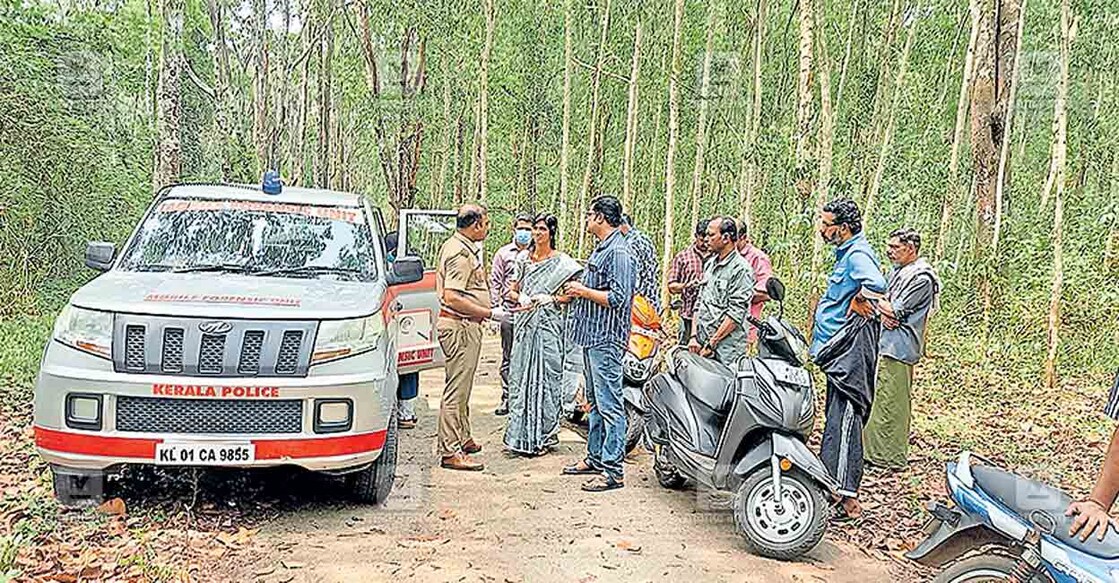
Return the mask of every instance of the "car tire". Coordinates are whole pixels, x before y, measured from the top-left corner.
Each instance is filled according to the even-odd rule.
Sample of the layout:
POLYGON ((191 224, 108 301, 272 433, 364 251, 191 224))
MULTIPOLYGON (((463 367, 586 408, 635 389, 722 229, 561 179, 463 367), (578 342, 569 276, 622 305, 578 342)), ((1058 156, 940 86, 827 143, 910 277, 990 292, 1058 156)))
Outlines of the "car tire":
POLYGON ((362 503, 380 506, 384 503, 391 491, 394 484, 397 458, 399 425, 398 414, 394 406, 386 433, 386 438, 380 456, 370 466, 359 471, 351 476, 351 491, 355 499, 362 503))

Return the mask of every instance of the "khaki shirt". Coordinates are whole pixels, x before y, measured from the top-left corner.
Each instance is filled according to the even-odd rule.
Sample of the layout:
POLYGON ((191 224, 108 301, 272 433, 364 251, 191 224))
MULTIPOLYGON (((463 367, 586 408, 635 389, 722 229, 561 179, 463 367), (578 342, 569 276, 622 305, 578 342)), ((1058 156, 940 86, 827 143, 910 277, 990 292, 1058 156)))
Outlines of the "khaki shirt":
POLYGON ((483 264, 481 254, 476 244, 458 232, 442 245, 436 270, 436 281, 437 293, 444 311, 466 318, 465 314, 459 314, 446 305, 444 298, 445 290, 454 290, 461 293, 481 307, 489 309, 490 305, 488 279, 483 264))
POLYGON ((755 275, 748 261, 737 252, 732 252, 721 261, 716 255, 707 260, 695 314, 696 331, 699 342, 704 343, 713 336, 726 317, 740 324, 715 347, 715 358, 724 364, 732 365, 746 354, 747 340, 747 331, 750 325, 746 320, 754 292, 755 275))

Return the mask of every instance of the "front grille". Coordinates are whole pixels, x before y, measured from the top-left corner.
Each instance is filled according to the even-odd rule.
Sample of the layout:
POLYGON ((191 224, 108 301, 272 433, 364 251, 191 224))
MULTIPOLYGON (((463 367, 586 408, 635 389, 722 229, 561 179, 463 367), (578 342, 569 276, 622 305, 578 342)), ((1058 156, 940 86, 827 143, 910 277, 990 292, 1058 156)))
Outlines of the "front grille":
POLYGON ((182 372, 183 368, 183 355, 184 341, 183 343, 184 332, 182 328, 167 328, 164 332, 162 351, 162 363, 161 368, 163 372, 173 373, 182 372))
POLYGON ((314 322, 278 320, 219 320, 124 314, 118 314, 114 319, 113 362, 117 372, 191 376, 236 377, 307 376, 316 326, 314 322), (215 329, 204 325, 212 323, 229 330, 221 334, 205 333, 202 328, 215 329))
POLYGON ((245 374, 250 374, 254 375, 258 373, 262 348, 264 340, 264 331, 252 330, 245 333, 242 343, 241 353, 238 368, 238 372, 245 374))
POLYGON ((116 426, 118 431, 127 432, 204 434, 275 434, 300 433, 302 423, 302 400, 232 400, 153 398, 123 396, 116 399, 116 426))
POLYGON ((223 371, 225 343, 226 337, 223 335, 217 335, 203 334, 199 354, 199 372, 205 374, 219 374, 223 371))
POLYGON ((298 364, 298 358, 302 343, 303 335, 302 331, 285 331, 283 337, 277 359, 276 370, 276 374, 291 374, 296 371, 298 364))
POLYGON ((126 327, 125 345, 125 369, 133 371, 142 371, 146 368, 145 347, 145 330, 143 326, 135 325, 130 325, 126 327))

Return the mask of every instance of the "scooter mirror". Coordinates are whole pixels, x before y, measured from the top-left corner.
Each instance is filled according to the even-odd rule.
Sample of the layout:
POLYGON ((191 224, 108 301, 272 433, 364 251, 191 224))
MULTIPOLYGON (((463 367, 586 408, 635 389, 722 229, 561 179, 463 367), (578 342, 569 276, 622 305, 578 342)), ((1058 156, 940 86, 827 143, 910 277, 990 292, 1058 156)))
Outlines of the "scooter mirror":
POLYGON ((767 281, 766 288, 766 293, 774 300, 778 302, 782 302, 785 296, 785 286, 777 277, 772 277, 767 281))

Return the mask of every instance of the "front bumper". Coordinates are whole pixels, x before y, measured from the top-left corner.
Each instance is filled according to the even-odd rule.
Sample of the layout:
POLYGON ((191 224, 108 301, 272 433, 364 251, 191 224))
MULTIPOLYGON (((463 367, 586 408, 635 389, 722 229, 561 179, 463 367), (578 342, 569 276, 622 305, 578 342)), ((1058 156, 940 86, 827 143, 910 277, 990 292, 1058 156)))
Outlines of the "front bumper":
POLYGON ((386 439, 389 419, 396 401, 397 377, 384 371, 384 366, 370 366, 383 360, 358 356, 316 366, 310 375, 300 378, 212 378, 116 373, 110 362, 52 342, 44 356, 35 392, 34 438, 41 457, 50 464, 90 471, 102 471, 124 464, 156 464, 156 449, 161 444, 254 445, 255 457, 249 462, 210 464, 226 467, 260 467, 292 465, 315 471, 342 470, 370 463, 378 458, 386 439), (302 401, 298 433, 186 433, 121 431, 117 426, 117 402, 121 397, 175 399, 239 399, 265 398, 302 401), (66 396, 71 393, 101 396, 101 430, 84 430, 68 426, 66 418, 66 396), (346 432, 315 433, 316 399, 350 399, 352 424, 346 432))

